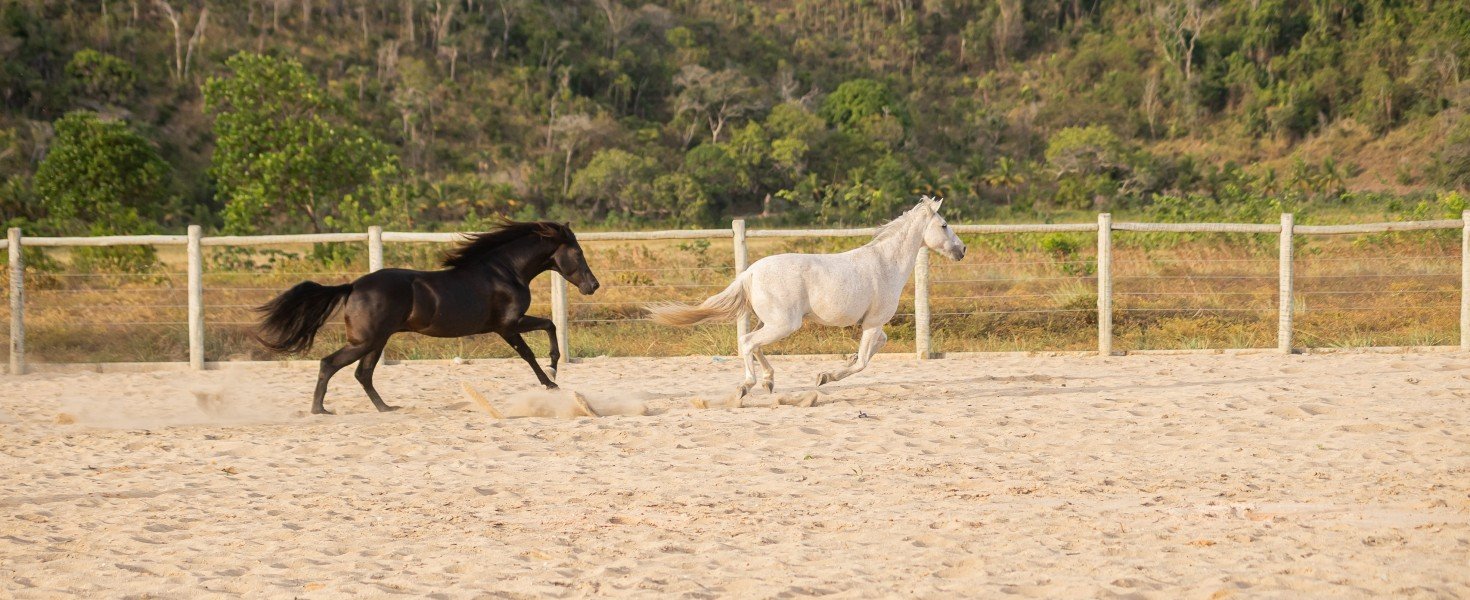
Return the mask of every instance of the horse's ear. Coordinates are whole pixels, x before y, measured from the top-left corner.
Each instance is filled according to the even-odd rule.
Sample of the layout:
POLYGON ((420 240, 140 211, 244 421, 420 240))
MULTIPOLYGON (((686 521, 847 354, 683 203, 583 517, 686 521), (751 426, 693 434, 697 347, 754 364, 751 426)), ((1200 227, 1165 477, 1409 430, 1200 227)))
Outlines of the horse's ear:
POLYGON ((535 224, 535 233, 543 238, 553 240, 559 240, 565 236, 559 225, 552 221, 540 221, 535 224))
POLYGON ((944 200, 943 198, 925 197, 929 203, 932 210, 937 214, 944 200))

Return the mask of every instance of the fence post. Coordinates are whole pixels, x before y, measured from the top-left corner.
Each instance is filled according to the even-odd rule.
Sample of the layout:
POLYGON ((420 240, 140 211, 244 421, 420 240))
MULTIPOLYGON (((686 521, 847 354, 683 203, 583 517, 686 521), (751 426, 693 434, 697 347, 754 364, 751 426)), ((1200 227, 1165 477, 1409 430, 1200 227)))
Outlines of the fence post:
POLYGON ((915 280, 914 305, 915 327, 915 346, 918 359, 925 360, 932 357, 930 291, 930 265, 929 250, 921 247, 916 259, 914 276, 915 280))
MULTIPOLYGON (((735 274, 737 278, 748 266, 748 250, 746 242, 746 223, 744 219, 738 218, 732 221, 734 261, 735 274)), ((736 320, 737 336, 736 354, 739 354, 739 342, 749 331, 749 318, 745 316, 738 316, 736 320)))
POLYGON ((1293 250, 1294 216, 1290 213, 1283 213, 1281 217, 1279 283, 1278 348, 1281 353, 1292 354, 1293 322, 1293 250))
POLYGON ((1099 213, 1098 220, 1097 293, 1098 318, 1098 352, 1100 356, 1112 356, 1113 340, 1112 278, 1111 271, 1112 264, 1111 253, 1112 245, 1111 240, 1112 218, 1110 213, 1099 213))
POLYGON ((374 225, 368 228, 368 240, 369 272, 375 272, 383 268, 383 252, 382 227, 374 225))
POLYGON ((567 280, 557 272, 551 270, 551 288, 552 318, 556 331, 557 342, 561 353, 563 362, 570 363, 573 355, 569 343, 569 310, 567 292, 567 280))
POLYGON ((1464 223, 1462 233, 1461 305, 1460 318, 1460 346, 1463 351, 1470 351, 1470 210, 1462 211, 1462 219, 1464 223))
POLYGON ((190 367, 195 370, 203 370, 205 366, 204 335, 203 285, 202 280, 202 228, 197 225, 188 225, 187 259, 188 263, 187 272, 189 355, 190 367))
POLYGON ((25 374, 26 367, 24 353, 24 267, 22 247, 22 236, 20 228, 8 228, 8 258, 10 278, 10 330, 9 353, 9 372, 13 375, 25 374))

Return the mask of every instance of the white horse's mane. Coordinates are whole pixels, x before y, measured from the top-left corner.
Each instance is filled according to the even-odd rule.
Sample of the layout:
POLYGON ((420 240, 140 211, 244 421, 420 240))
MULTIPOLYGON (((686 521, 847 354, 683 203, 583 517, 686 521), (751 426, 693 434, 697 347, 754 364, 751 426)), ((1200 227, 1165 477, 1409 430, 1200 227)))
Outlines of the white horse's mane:
POLYGON ((917 205, 903 214, 887 222, 875 227, 876 231, 873 238, 865 245, 873 245, 892 237, 903 230, 902 225, 908 223, 913 216, 920 213, 919 208, 928 209, 927 215, 935 214, 930 204, 931 196, 922 196, 917 205))

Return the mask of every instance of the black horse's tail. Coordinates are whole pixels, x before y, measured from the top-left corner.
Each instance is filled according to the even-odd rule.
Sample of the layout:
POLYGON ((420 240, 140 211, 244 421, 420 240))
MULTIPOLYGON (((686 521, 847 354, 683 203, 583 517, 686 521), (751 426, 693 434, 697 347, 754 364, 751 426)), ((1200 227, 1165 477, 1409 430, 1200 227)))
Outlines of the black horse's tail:
POLYGON ((324 286, 311 281, 305 281, 291 288, 257 309, 264 316, 254 336, 261 344, 276 352, 296 354, 310 349, 317 332, 332 314, 352 293, 352 285, 324 286))

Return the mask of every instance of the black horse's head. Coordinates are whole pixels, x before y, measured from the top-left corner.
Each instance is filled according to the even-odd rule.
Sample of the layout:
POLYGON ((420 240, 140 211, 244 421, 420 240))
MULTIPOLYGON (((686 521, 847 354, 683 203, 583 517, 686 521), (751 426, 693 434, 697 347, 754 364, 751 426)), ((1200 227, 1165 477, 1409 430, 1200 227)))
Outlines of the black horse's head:
POLYGON ((587 263, 584 253, 569 224, 548 221, 526 222, 503 220, 499 226, 487 232, 467 235, 465 243, 447 253, 442 265, 451 268, 472 268, 489 260, 496 259, 520 266, 515 268, 527 279, 547 270, 555 271, 577 286, 582 295, 591 295, 601 286, 587 263))
POLYGON ((583 295, 591 295, 599 288, 600 284, 587 263, 585 254, 568 222, 567 224, 553 224, 559 231, 555 238, 559 243, 551 258, 553 265, 552 269, 574 284, 583 295))

